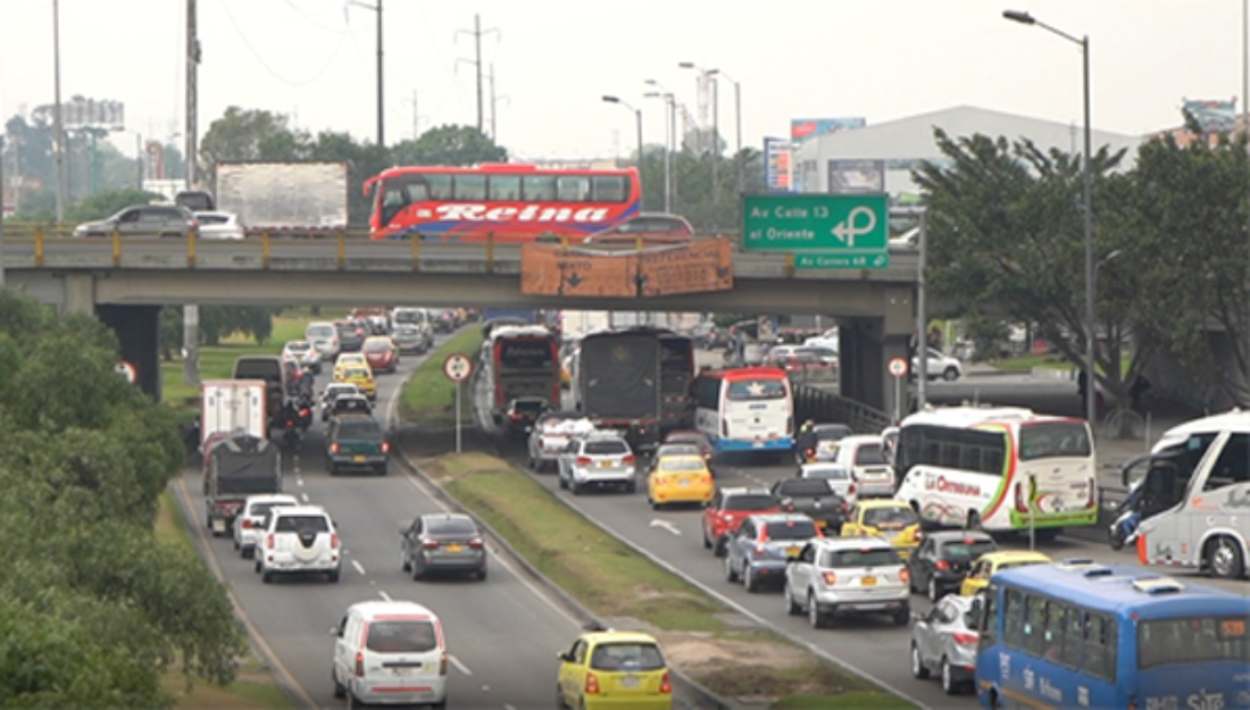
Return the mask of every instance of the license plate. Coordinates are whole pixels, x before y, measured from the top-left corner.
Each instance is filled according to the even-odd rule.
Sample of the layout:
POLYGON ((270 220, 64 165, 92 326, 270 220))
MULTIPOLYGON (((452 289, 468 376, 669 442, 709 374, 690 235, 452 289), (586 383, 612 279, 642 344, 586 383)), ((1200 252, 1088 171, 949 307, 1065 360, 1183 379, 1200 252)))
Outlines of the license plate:
POLYGON ((456 544, 451 544, 446 546, 446 551, 450 553, 459 553, 464 549, 462 545, 456 544))
POLYGON ((688 479, 682 479, 678 482, 680 486, 685 487, 689 486, 692 482, 688 479))
POLYGON ((213 519, 213 530, 217 532, 224 532, 226 529, 226 525, 224 520, 220 519, 213 519))
POLYGON ((620 678, 620 685, 624 688, 637 688, 640 683, 639 677, 627 675, 620 678))
POLYGON ((797 546, 789 546, 786 551, 787 556, 792 557, 797 556, 801 549, 797 546))
POLYGON ((610 468, 613 466, 613 462, 609 460, 603 460, 598 463, 599 468, 610 468))
POLYGON ((352 462, 361 463, 365 462, 366 458, 364 455, 355 455, 352 462))
POLYGON ((877 584, 877 580, 875 576, 865 576, 861 578, 861 586, 874 586, 877 584))

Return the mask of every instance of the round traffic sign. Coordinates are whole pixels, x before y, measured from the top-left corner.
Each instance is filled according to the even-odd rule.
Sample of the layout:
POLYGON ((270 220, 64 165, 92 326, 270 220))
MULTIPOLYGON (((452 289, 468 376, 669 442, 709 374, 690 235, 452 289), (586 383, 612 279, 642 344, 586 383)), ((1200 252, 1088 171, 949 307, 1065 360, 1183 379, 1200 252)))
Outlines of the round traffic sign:
POLYGON ((905 359, 901 357, 895 357, 890 360, 888 364, 888 370, 890 374, 896 378, 903 378, 907 373, 908 367, 905 359))
POLYGON ((135 366, 125 360, 121 360, 114 366, 114 372, 126 379, 129 384, 135 384, 137 377, 137 372, 135 366))
POLYGON ((463 354, 459 353, 453 353, 446 358, 443 364, 443 372, 449 379, 455 382, 461 382, 467 379, 471 374, 473 370, 473 365, 469 358, 463 354))

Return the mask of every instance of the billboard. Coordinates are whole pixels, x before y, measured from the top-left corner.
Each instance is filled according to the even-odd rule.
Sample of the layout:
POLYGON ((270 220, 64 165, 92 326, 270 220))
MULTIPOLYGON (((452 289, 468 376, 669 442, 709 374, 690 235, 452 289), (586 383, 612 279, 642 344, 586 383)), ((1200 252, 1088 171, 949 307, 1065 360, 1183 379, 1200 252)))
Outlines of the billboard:
POLYGON ((884 160, 842 159, 828 161, 828 193, 844 193, 885 192, 885 176, 886 168, 884 160))
POLYGON ((843 130, 861 128, 866 127, 866 119, 862 117, 836 117, 834 118, 803 118, 791 120, 790 140, 796 142, 805 140, 814 137, 833 133, 843 130))
POLYGON ((564 249, 558 246, 532 243, 522 245, 520 291, 527 295, 551 295, 611 298, 632 298, 728 290, 733 288, 732 243, 726 239, 709 239, 678 246, 662 246, 654 249, 613 251, 587 248, 564 249))
POLYGON ((766 189, 770 191, 789 191, 793 188, 792 175, 792 146, 790 142, 780 138, 764 137, 764 146, 765 176, 766 189))
POLYGON ((219 209, 237 214, 240 220, 249 227, 328 228, 345 227, 348 221, 348 170, 346 162, 258 162, 219 162, 216 166, 216 196, 219 209))
MULTIPOLYGON (((124 103, 120 101, 89 99, 79 95, 75 95, 67 101, 61 103, 64 130, 95 129, 114 131, 124 131, 124 103)), ((54 108, 52 104, 39 106, 32 112, 33 116, 49 124, 53 124, 54 108)))
POLYGON ((1183 112, 1197 123, 1202 133, 1223 133, 1232 131, 1235 125, 1236 115, 1236 98, 1225 101, 1221 100, 1183 100, 1183 112))

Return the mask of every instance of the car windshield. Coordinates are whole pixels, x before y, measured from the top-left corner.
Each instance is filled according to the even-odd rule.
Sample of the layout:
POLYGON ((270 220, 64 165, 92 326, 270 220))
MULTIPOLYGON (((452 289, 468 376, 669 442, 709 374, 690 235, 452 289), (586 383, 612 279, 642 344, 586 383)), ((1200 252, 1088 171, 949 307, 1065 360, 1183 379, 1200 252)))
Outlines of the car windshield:
POLYGON ((693 455, 701 455, 699 447, 693 444, 665 444, 660 447, 656 453, 657 458, 662 458, 666 456, 671 456, 684 455, 688 456, 693 455))
POLYGON ((376 422, 372 418, 361 417, 357 418, 344 418, 339 422, 338 437, 378 439, 382 438, 382 431, 376 422))
POLYGON ((604 671, 638 671, 657 670, 665 667, 665 662, 658 648, 653 643, 608 643, 596 645, 589 664, 592 669, 604 671))
POLYGON ((862 524, 873 527, 903 527, 915 524, 918 520, 916 514, 910 507, 902 506, 893 507, 871 508, 865 510, 862 524))
POLYGON ((360 368, 351 368, 344 371, 344 377, 350 379, 369 379, 371 376, 368 370, 360 368))
POLYGON ((971 560, 996 549, 995 543, 991 540, 981 540, 967 539, 947 542, 941 546, 939 556, 945 559, 951 559, 960 561, 971 560))
POLYGON ((764 494, 746 494, 742 495, 733 495, 728 497, 724 504, 724 509, 732 511, 750 511, 771 509, 777 507, 777 501, 773 496, 764 494))
POLYGON ((254 516, 262 516, 272 509, 279 507, 296 505, 295 501, 275 501, 271 502, 257 502, 250 505, 250 514, 254 516))
POLYGON ((277 518, 274 528, 276 532, 314 533, 329 532, 329 525, 327 519, 324 515, 310 514, 312 515, 282 515, 277 518))
POLYGON ((783 522, 770 522, 765 525, 765 529, 768 539, 785 541, 810 539, 817 536, 817 531, 813 522, 809 520, 788 520, 783 522))
POLYGON ((729 384, 728 399, 732 401, 751 401, 781 399, 786 396, 786 389, 784 381, 779 379, 754 379, 750 380, 733 381, 729 384))
POLYGON ((834 550, 827 559, 827 566, 836 568, 845 567, 864 567, 898 565, 902 563, 893 548, 873 547, 871 548, 849 549, 834 550))
POLYGON ((659 470, 666 472, 682 472, 701 471, 705 470, 705 465, 701 459, 681 458, 673 458, 660 461, 659 470))
POLYGON ((392 347, 389 341, 378 339, 371 339, 366 341, 363 348, 365 352, 370 352, 372 353, 389 351, 392 347))
POLYGON ((437 648, 437 634, 432 622, 421 620, 403 621, 374 621, 368 624, 368 634, 366 645, 368 650, 380 653, 419 653, 431 651, 437 648))
POLYGON ((286 348, 291 351, 298 352, 307 351, 312 345, 306 341, 292 341, 287 344, 286 348))
POLYGON ((459 518, 435 519, 427 521, 426 532, 435 536, 473 536, 477 534, 477 529, 474 523, 470 520, 459 518))
POLYGON ((326 338, 333 336, 335 332, 334 328, 328 325, 311 325, 307 327, 306 333, 309 337, 326 338))
POLYGON ((201 225, 226 224, 229 218, 227 215, 207 213, 197 213, 196 216, 201 225))
POLYGON ((1084 423, 1073 421, 1055 421, 1021 426, 1019 437, 1020 441, 1020 460, 1034 460, 1044 458, 1067 457, 1089 457, 1091 450, 1087 429, 1084 423))
POLYGON ((1166 664, 1186 664, 1219 661, 1233 661, 1243 665, 1250 664, 1250 640, 1247 635, 1247 628, 1250 624, 1250 616, 1212 617, 1214 616, 1138 621, 1139 668, 1143 669, 1166 664))
POLYGON ((855 460, 855 465, 879 465, 887 463, 883 453, 882 445, 873 443, 875 444, 864 444, 859 446, 856 451, 855 460))
POLYGON ((823 479, 790 479, 782 482, 778 489, 779 495, 786 497, 821 497, 828 496, 831 492, 827 481, 823 479))
POLYGON ((850 472, 845 468, 838 466, 822 466, 818 467, 807 467, 803 469, 803 476, 806 478, 844 481, 850 479, 850 472))
POLYGON ((586 442, 583 449, 583 453, 589 455, 619 455, 628 453, 629 449, 625 442, 617 440, 603 440, 601 441, 590 441, 586 442))

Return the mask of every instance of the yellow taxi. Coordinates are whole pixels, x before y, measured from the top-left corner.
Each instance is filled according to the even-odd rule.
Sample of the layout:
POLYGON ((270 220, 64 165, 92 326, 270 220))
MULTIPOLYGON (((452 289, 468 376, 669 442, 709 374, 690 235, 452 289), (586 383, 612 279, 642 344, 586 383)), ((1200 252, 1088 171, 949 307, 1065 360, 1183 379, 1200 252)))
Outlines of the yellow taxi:
POLYGON ((648 634, 596 628, 579 637, 569 650, 558 654, 557 700, 561 707, 594 710, 598 708, 627 708, 631 710, 670 710, 672 706, 672 684, 666 662, 656 640, 648 634))
POLYGON ((376 382, 370 369, 366 366, 351 366, 340 369, 336 366, 333 381, 337 382, 353 384, 371 401, 376 400, 377 390, 376 382))
POLYGON ((843 524, 840 535, 844 537, 865 536, 882 538, 889 541, 901 558, 907 559, 920 542, 922 538, 919 519, 915 512, 907 503, 889 499, 871 499, 858 501, 848 515, 847 521, 843 524))
POLYGON ((1013 567, 1051 563, 1052 561, 1047 555, 1033 551, 997 551, 982 555, 973 564, 968 574, 962 582, 960 588, 960 596, 973 596, 988 585, 990 579, 996 572, 1013 567))
POLYGON ((686 454, 660 456, 654 463, 647 480, 647 495, 649 504, 654 508, 671 503, 706 503, 711 501, 715 491, 712 474, 702 456, 686 454))
POLYGON ((338 382, 342 372, 350 368, 356 368, 361 367, 372 370, 371 369, 363 352, 341 353, 336 360, 333 371, 333 377, 338 382))

